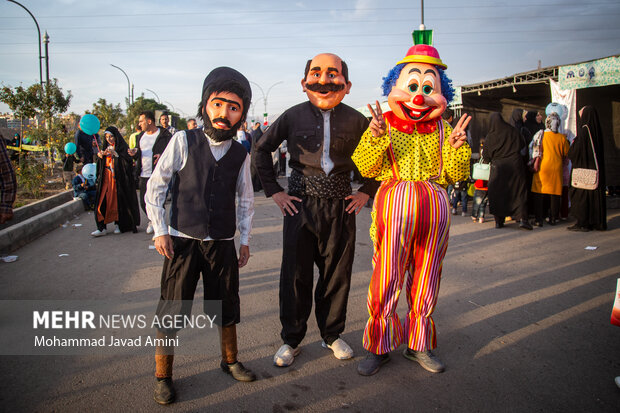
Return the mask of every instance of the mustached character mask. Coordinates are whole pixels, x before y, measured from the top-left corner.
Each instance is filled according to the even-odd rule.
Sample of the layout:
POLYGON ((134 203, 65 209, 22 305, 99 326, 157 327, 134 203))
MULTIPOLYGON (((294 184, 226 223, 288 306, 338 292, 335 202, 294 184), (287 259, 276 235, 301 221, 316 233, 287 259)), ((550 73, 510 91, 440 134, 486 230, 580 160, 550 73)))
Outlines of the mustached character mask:
POLYGON ((218 67, 209 73, 205 79, 203 84, 201 101, 199 105, 197 116, 204 120, 204 132, 212 139, 219 142, 232 139, 245 119, 250 106, 252 94, 250 84, 246 77, 236 70, 229 67, 218 67), (218 109, 228 105, 236 108, 234 114, 228 116, 226 110, 218 109))
POLYGON ((432 133, 436 128, 437 122, 453 97, 454 93, 451 80, 445 75, 444 70, 448 68, 441 60, 437 51, 434 47, 423 44, 418 44, 409 49, 406 56, 383 78, 384 82, 382 86, 384 96, 387 96, 390 109, 385 115, 390 124, 402 132, 411 133, 416 130, 420 133, 432 133))
POLYGON ((324 53, 316 56, 307 62, 305 72, 305 76, 301 81, 302 89, 307 95, 312 104, 322 110, 329 110, 337 106, 349 92, 351 87, 351 83, 348 78, 348 69, 346 64, 341 58, 336 55, 328 53, 324 53))

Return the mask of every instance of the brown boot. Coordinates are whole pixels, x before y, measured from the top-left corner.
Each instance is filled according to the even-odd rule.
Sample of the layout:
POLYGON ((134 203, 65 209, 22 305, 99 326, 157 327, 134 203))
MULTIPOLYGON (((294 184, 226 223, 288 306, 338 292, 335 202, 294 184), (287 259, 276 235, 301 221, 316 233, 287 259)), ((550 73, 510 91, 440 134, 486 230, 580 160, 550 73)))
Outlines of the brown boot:
POLYGON ((220 365, 223 371, 231 375, 238 381, 250 382, 255 380, 256 378, 255 374, 250 370, 244 367, 242 363, 237 361, 237 356, 238 352, 237 345, 236 325, 219 328, 221 340, 221 344, 222 360, 220 365))
MULTIPOLYGON (((164 405, 174 402, 176 395, 172 380, 172 374, 174 355, 174 348, 165 346, 156 346, 156 352, 155 356, 156 368, 155 374, 156 378, 154 393, 154 400, 158 403, 164 405)), ((166 339, 167 335, 164 333, 157 331, 156 339, 166 339)))

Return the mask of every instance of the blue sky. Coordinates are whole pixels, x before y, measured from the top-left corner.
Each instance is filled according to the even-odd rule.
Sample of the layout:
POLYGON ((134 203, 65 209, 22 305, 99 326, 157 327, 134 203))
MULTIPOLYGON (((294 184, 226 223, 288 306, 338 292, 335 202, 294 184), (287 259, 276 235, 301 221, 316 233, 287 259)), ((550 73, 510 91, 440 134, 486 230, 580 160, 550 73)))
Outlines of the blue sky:
MULTIPOLYGON (((50 77, 58 78, 62 89, 71 91, 74 97, 69 111, 82 113, 101 97, 124 108, 128 82, 122 73, 109 64, 123 68, 134 85, 134 96, 156 97, 149 89, 178 112, 194 116, 203 80, 210 70, 218 66, 232 66, 266 91, 276 83, 268 95, 268 113, 273 116, 306 99, 299 86, 306 60, 321 52, 335 52, 348 63, 353 87, 344 102, 357 108, 380 98, 381 79, 412 44, 411 32, 421 23, 420 1, 371 0, 311 1, 158 1, 20 0, 37 18, 42 31, 50 35, 50 77)), ((426 0, 424 10, 426 27, 434 30, 434 42, 455 85, 471 84, 536 69, 540 60, 543 67, 584 61, 620 53, 620 1, 524 0, 519 2, 484 0, 460 1, 426 0)), ((35 24, 25 11, 13 3, 2 1, 0 5, 0 82, 6 86, 29 85, 39 81, 38 51, 35 24)), ((253 86, 255 104, 249 113, 260 117, 264 110, 263 97, 258 87, 253 86)), ((0 113, 9 110, 0 103, 0 113)))

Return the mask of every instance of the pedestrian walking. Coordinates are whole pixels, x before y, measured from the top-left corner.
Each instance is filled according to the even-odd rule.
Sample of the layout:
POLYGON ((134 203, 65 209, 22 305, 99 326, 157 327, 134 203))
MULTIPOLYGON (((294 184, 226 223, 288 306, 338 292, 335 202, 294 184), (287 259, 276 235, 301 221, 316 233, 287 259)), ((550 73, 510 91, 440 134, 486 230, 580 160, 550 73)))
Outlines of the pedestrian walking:
POLYGON ((115 222, 114 234, 130 231, 136 232, 140 222, 140 217, 133 176, 133 160, 127 152, 129 147, 116 127, 110 126, 105 131, 105 140, 97 156, 96 206, 95 217, 97 229, 90 234, 96 238, 107 234, 107 224, 115 222))

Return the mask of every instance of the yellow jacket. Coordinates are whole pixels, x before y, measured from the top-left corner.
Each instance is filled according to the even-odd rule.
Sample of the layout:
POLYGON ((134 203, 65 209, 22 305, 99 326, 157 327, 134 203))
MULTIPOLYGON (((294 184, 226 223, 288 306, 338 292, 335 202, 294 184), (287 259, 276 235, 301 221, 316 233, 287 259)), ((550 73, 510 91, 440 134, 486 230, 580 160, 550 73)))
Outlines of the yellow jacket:
POLYGON ((398 169, 400 180, 411 181, 425 181, 432 178, 439 184, 445 186, 468 178, 470 174, 470 165, 471 149, 467 143, 455 150, 449 143, 448 138, 453 130, 448 123, 442 120, 444 128, 444 138, 441 155, 439 149, 439 133, 438 129, 428 134, 421 134, 415 131, 411 134, 404 133, 390 126, 386 118, 388 129, 385 134, 375 138, 369 128, 365 131, 352 157, 362 176, 382 181, 394 178, 388 153, 388 149, 391 142, 398 169), (443 162, 441 176, 435 178, 439 171, 441 159, 443 162))

